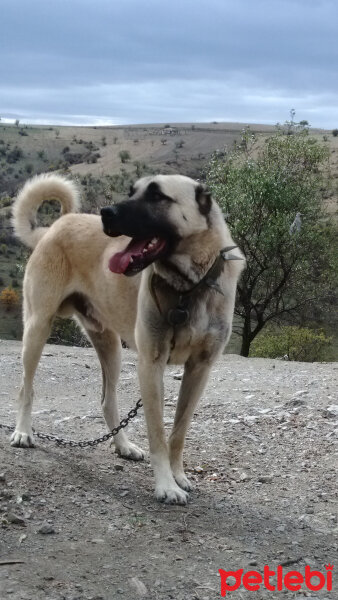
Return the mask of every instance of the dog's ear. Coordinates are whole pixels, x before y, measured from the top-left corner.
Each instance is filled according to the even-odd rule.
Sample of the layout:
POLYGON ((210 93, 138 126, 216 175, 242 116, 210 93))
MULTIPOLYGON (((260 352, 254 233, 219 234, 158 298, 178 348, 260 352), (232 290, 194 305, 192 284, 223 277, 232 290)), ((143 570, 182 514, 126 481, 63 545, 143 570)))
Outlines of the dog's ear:
POLYGON ((207 189, 207 187, 199 183, 195 190, 195 195, 196 201, 199 207, 200 213, 205 216, 210 212, 212 200, 211 196, 211 192, 207 189))

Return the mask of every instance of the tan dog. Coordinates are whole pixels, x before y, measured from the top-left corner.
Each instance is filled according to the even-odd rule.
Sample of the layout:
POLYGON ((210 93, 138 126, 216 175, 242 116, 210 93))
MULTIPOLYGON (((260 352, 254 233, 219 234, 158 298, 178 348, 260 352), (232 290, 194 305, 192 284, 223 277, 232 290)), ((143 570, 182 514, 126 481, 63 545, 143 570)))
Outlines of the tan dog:
MULTIPOLYGON (((103 386, 102 406, 108 429, 115 428, 120 420, 116 399, 116 386, 120 370, 121 339, 138 351, 138 372, 147 425, 151 460, 155 476, 155 493, 158 500, 185 505, 191 487, 183 469, 183 450, 185 435, 197 403, 205 387, 211 366, 227 342, 231 333, 236 284, 244 263, 240 260, 227 260, 242 257, 238 250, 235 256, 229 256, 229 248, 234 245, 219 208, 201 184, 180 175, 147 177, 136 182, 128 200, 102 210, 102 222, 99 216, 73 213, 79 208, 79 194, 75 184, 58 175, 40 175, 27 182, 14 204, 13 223, 17 236, 34 250, 28 262, 24 280, 23 384, 20 392, 17 425, 12 437, 12 445, 26 447, 34 445, 31 421, 34 375, 55 316, 73 316, 80 322, 96 350, 102 366, 103 386), (173 429, 168 443, 165 436, 163 421, 163 374, 167 363, 185 365, 173 429), (49 228, 36 227, 36 212, 42 201, 57 199, 62 207, 62 216, 49 228)), ((122 430, 114 438, 116 450, 120 455, 137 460, 143 458, 143 452, 129 440, 122 430)))

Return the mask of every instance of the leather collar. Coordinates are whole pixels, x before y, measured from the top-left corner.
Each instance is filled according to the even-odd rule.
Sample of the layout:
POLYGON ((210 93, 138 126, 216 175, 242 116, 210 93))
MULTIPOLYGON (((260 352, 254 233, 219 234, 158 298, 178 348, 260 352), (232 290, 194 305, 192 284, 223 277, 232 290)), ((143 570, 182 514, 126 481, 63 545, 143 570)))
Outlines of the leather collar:
POLYGON ((167 320, 170 325, 174 327, 186 324, 190 317, 190 313, 189 309, 193 301, 199 293, 207 288, 211 289, 223 295, 223 292, 217 281, 223 270, 224 262, 230 260, 242 260, 242 258, 229 254, 229 252, 238 246, 234 245, 221 249, 214 262, 205 275, 193 287, 186 291, 178 291, 172 286, 168 284, 164 278, 154 272, 149 280, 149 290, 154 301, 161 315, 163 314, 156 292, 156 286, 161 285, 169 289, 171 294, 178 296, 177 304, 175 308, 170 308, 167 312, 167 320))

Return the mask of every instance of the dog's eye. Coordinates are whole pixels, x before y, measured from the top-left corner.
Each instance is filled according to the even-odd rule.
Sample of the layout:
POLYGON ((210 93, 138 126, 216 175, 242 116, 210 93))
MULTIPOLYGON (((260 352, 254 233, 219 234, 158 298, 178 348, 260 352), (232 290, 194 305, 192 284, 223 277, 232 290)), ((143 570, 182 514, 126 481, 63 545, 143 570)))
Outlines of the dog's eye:
POLYGON ((159 190, 155 190, 157 191, 152 192, 150 196, 149 195, 149 200, 152 202, 159 202, 165 200, 169 202, 173 202, 173 199, 168 196, 161 191, 159 190))
POLYGON ((129 190, 128 197, 130 197, 134 195, 135 191, 134 187, 131 185, 129 190))
POLYGON ((151 200, 155 201, 159 201, 165 199, 165 195, 159 191, 152 194, 151 199, 151 200))

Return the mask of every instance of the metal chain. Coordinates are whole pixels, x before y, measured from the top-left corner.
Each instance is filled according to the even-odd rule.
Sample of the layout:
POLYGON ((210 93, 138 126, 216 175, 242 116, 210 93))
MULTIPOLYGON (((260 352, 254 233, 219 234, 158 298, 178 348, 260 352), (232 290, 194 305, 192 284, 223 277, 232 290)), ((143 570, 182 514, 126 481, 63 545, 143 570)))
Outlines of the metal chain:
MULTIPOLYGON (((94 447, 106 441, 117 434, 121 429, 125 428, 132 419, 137 415, 138 409, 142 407, 142 400, 139 399, 134 408, 129 411, 127 417, 121 420, 119 425, 106 434, 99 438, 85 441, 78 441, 68 440, 49 434, 33 431, 36 437, 50 441, 54 441, 57 445, 65 447, 67 446, 72 447, 78 447, 82 448, 89 447, 94 447)), ((13 432, 16 427, 0 423, 0 429, 5 429, 13 432)))

